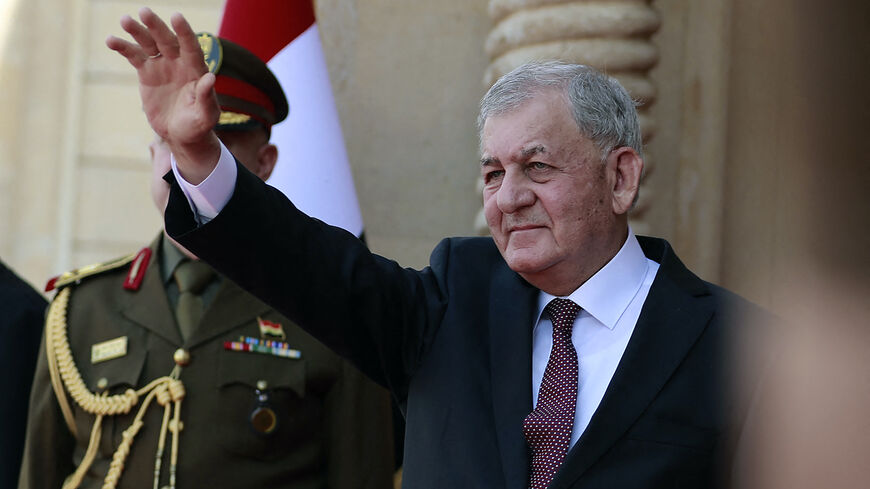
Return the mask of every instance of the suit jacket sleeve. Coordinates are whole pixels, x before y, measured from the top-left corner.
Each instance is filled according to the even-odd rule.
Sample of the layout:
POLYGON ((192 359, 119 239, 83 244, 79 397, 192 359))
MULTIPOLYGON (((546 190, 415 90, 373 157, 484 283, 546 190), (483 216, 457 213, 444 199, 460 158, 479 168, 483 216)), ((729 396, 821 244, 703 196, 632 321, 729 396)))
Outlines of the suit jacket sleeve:
POLYGON ((400 399, 406 394, 408 380, 417 367, 444 313, 447 293, 444 277, 449 260, 448 246, 443 246, 434 252, 430 266, 420 272, 401 268, 397 263, 371 253, 357 237, 339 228, 330 226, 301 212, 278 190, 265 184, 238 163, 238 177, 232 198, 214 220, 198 227, 186 198, 170 173, 165 177, 172 185, 169 202, 165 215, 166 229, 173 238, 237 283, 303 327, 342 356, 349 358, 367 375, 393 390, 400 399))

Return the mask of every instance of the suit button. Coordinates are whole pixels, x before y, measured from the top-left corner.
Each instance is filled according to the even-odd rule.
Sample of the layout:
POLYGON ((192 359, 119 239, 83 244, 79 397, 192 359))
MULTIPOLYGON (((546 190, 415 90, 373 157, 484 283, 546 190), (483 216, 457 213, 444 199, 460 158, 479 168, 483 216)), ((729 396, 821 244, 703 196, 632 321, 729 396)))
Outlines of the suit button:
POLYGON ((188 351, 182 348, 178 348, 173 354, 173 358, 176 364, 183 367, 188 365, 190 363, 191 357, 188 351))

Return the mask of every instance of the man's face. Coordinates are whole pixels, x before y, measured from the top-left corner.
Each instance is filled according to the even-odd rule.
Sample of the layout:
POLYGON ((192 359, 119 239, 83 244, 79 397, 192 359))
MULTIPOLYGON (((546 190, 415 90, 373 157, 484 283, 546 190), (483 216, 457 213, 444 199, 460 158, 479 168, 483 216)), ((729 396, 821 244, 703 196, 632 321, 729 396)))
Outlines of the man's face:
POLYGON ((545 91, 526 102, 517 110, 488 118, 484 123, 481 168, 484 185, 484 210, 488 225, 497 246, 510 268, 538 287, 553 293, 552 283, 571 283, 570 290, 558 290, 560 296, 570 293, 613 256, 603 257, 612 246, 613 233, 618 233, 618 222, 612 208, 611 178, 598 150, 590 140, 582 136, 569 110, 569 104, 561 92, 545 91))

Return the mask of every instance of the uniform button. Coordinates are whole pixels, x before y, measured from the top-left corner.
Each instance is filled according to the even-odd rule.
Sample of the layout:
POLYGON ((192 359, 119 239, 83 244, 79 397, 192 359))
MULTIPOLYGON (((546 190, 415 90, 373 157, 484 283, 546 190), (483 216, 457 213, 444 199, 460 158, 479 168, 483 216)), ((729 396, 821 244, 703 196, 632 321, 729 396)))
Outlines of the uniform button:
POLYGON ((106 388, 108 385, 108 379, 104 377, 100 378, 97 382, 97 388, 101 390, 106 388))
POLYGON ((186 366, 190 363, 191 357, 188 351, 182 348, 178 348, 173 354, 173 358, 176 364, 180 366, 186 366))
POLYGON ((257 389, 262 391, 267 389, 268 387, 268 382, 265 380, 258 380, 256 384, 257 389))

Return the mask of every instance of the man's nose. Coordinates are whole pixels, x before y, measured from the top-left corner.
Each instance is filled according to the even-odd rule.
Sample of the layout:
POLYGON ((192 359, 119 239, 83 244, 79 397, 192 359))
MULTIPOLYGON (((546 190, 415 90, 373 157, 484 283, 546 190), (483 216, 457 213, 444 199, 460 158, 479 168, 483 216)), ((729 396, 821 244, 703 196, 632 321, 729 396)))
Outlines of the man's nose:
POLYGON ((514 174, 512 175, 505 175, 501 185, 497 192, 497 202, 499 210, 503 213, 508 214, 516 212, 524 207, 532 205, 535 201, 535 195, 524 175, 520 174, 514 174))

